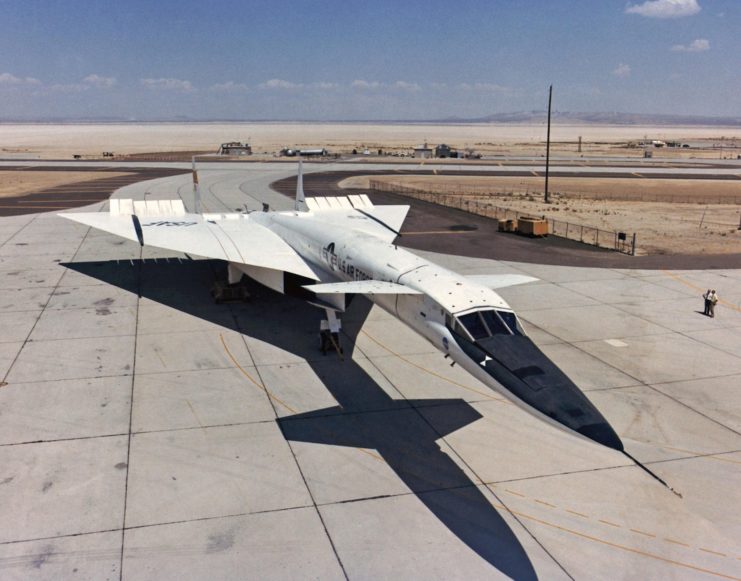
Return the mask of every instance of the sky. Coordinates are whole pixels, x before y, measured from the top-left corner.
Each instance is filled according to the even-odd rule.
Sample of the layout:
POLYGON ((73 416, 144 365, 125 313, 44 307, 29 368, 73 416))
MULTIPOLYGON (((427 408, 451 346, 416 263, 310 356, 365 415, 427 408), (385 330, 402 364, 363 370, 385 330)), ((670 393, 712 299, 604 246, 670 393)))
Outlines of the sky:
POLYGON ((741 116, 741 1, 737 0, 296 0, 279 2, 266 0, 107 0, 0 0, 0 119, 98 118, 102 117, 139 120, 163 119, 328 120, 417 120, 482 117, 486 115, 546 109, 548 86, 554 84, 553 110, 707 116, 741 116))

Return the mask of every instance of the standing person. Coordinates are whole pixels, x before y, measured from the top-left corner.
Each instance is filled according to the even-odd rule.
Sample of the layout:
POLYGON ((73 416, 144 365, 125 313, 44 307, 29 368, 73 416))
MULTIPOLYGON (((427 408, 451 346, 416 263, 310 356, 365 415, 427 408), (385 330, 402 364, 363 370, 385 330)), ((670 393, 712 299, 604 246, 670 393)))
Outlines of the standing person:
POLYGON ((709 299, 710 304, 709 307, 709 315, 710 317, 714 317, 714 309, 719 299, 714 288, 711 292, 709 299))
POLYGON ((711 289, 707 289, 706 293, 703 294, 704 302, 704 310, 703 314, 707 316, 711 315, 710 314, 710 301, 711 289))

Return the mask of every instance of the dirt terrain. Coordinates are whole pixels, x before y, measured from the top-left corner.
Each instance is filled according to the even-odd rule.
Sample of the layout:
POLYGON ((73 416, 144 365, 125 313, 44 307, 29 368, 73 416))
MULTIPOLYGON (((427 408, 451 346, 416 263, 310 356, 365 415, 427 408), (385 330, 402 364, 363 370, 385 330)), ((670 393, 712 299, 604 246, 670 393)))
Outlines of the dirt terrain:
POLYGON ((16 171, 12 170, 8 171, 0 169, 0 198, 12 197, 29 194, 36 191, 64 185, 99 180, 104 177, 111 178, 129 175, 125 172, 115 173, 107 172, 103 174, 98 172, 82 171, 36 171, 28 170, 16 171))
MULTIPOLYGON (((410 153, 413 147, 426 142, 432 146, 444 143, 461 150, 469 148, 485 155, 544 155, 546 128, 544 123, 521 124, 337 123, 157 123, 91 124, 0 124, 0 158, 45 158, 100 157, 104 151, 124 155, 154 152, 217 151, 221 143, 235 140, 251 142, 255 154, 272 155, 283 147, 325 147, 332 153, 348 153, 355 149, 361 152, 366 148, 375 156, 379 149, 395 154, 410 153)), ((736 158, 741 152, 741 127, 584 125, 555 123, 552 128, 552 154, 578 155, 578 139, 582 138, 582 156, 611 155, 642 157, 644 149, 635 145, 644 140, 678 141, 688 144, 690 148, 651 148, 654 158, 736 158)))
MULTIPOLYGON (((162 157, 173 151, 182 156, 197 151, 216 151, 221 142, 237 140, 250 142, 258 155, 271 156, 282 147, 325 147, 334 153, 368 149, 371 155, 360 159, 375 159, 378 149, 396 154, 407 153, 416 145, 445 143, 462 150, 468 147, 484 155, 509 157, 544 154, 544 124, 469 124, 271 123, 153 123, 145 124, 0 124, 0 159, 98 157, 104 152, 134 156, 156 151, 162 157)), ((545 205, 540 199, 543 189, 543 177, 468 177, 436 176, 407 176, 373 177, 386 181, 384 188, 409 187, 453 198, 453 204, 460 204, 461 199, 548 217, 580 226, 590 226, 612 231, 637 232, 639 253, 736 253, 741 251, 741 233, 738 229, 741 183, 737 180, 672 180, 613 178, 555 178, 551 180, 552 203, 545 205)), ((577 142, 582 137, 582 155, 593 157, 589 163, 612 163, 617 157, 643 157, 644 149, 635 145, 647 139, 673 140, 688 144, 689 148, 650 148, 654 160, 671 167, 671 160, 679 157, 703 159, 734 159, 741 154, 741 127, 606 126, 602 125, 555 124, 552 133, 552 156, 577 156, 577 142)), ((16 196, 67 184, 79 191, 85 190, 85 182, 100 178, 99 172, 43 172, 26 170, 10 172, 0 170, 0 197, 16 196)), ((367 188, 368 179, 359 177, 345 186, 367 188)), ((444 160, 454 167, 458 160, 444 160)))
MULTIPOLYGON (((402 194, 404 188, 412 188, 421 192, 434 192, 440 203, 459 207, 467 201, 467 207, 484 207, 488 205, 570 223, 574 227, 591 227, 609 231, 636 233, 638 254, 716 254, 741 252, 740 208, 741 184, 737 181, 711 180, 682 180, 558 178, 550 181, 551 203, 543 203, 543 178, 512 178, 469 176, 373 176, 372 180, 383 183, 380 188, 402 194)), ((340 185, 347 188, 367 188, 371 183, 369 177, 359 176, 343 181, 340 185)))

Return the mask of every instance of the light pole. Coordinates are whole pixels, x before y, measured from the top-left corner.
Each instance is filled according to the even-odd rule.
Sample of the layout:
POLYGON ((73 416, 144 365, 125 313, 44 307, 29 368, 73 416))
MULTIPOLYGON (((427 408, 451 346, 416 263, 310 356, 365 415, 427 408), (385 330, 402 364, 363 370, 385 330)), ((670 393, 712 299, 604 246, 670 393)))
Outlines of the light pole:
POLYGON ((550 85, 549 90, 548 108, 547 131, 546 159, 545 180, 545 192, 544 199, 545 203, 549 203, 549 192, 548 188, 549 170, 550 139, 551 121, 551 112, 552 90, 552 85, 550 85))

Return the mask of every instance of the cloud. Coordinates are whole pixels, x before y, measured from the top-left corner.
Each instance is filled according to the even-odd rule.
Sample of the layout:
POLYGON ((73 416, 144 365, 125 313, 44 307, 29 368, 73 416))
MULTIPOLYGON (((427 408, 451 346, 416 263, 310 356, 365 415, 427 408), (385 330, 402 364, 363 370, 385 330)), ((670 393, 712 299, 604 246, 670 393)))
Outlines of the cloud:
POLYGON ((66 84, 54 84, 49 87, 49 91, 57 93, 79 93, 87 90, 91 88, 91 85, 80 83, 70 83, 66 84))
POLYGON ((621 78, 625 78, 631 75, 631 68, 628 64, 620 63, 612 72, 613 75, 621 78))
POLYGON ((224 83, 218 83, 213 85, 209 87, 209 91, 225 93, 230 93, 249 92, 250 88, 246 84, 240 83, 236 83, 232 81, 228 81, 224 83))
POLYGON ((458 85, 459 89, 466 91, 475 91, 493 93, 512 93, 512 88, 492 83, 484 83, 478 82, 476 83, 462 83, 458 85))
POLYGON ((315 82, 310 85, 311 87, 324 90, 329 90, 336 89, 340 86, 336 83, 330 82, 315 82))
POLYGON ((414 92, 421 90, 420 85, 416 83, 412 83, 400 80, 395 82, 392 86, 393 88, 405 91, 414 92))
POLYGON ((377 89, 381 87, 382 83, 375 81, 368 81, 360 79, 352 81, 351 86, 352 88, 361 89, 377 89))
POLYGON ((172 78, 144 78, 139 81, 144 86, 153 90, 175 91, 184 92, 190 92, 194 90, 191 82, 187 80, 183 80, 172 78))
POLYGON ((258 85, 259 88, 264 90, 269 89, 273 89, 290 90, 297 89, 303 87, 303 85, 299 83, 294 83, 286 80, 274 78, 267 81, 258 85))
POLYGON ((106 77, 95 74, 91 74, 84 78, 82 82, 92 87, 100 89, 109 89, 116 85, 117 81, 114 77, 106 77))
POLYGON ((710 49, 710 44, 708 40, 704 39, 696 39, 687 45, 682 45, 680 44, 671 46, 671 50, 677 52, 702 52, 706 51, 710 49))
POLYGON ((629 14, 636 14, 647 17, 664 19, 669 18, 676 18, 693 15, 697 13, 701 10, 697 0, 648 0, 640 4, 629 4, 624 11, 629 14))
POLYGON ((39 85, 42 83, 38 79, 30 77, 21 78, 6 72, 1 74, 0 75, 0 85, 39 85))

